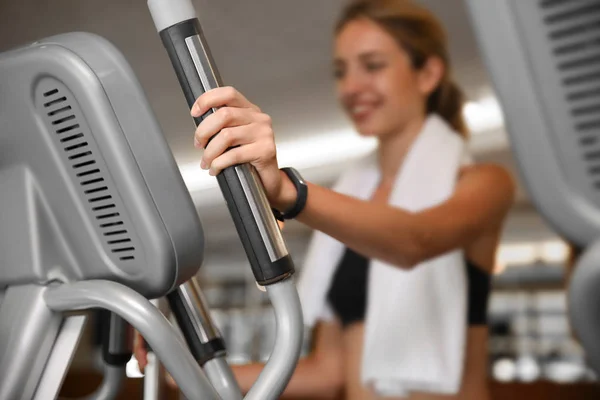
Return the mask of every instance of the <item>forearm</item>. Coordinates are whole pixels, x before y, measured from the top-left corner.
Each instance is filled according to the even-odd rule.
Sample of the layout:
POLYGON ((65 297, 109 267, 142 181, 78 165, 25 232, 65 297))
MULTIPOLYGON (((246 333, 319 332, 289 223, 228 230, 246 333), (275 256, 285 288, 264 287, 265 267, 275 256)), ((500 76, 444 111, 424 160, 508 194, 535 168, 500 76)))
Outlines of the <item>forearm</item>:
MULTIPOLYGON (((512 204, 514 193, 514 184, 509 174, 502 168, 491 165, 477 167, 463 172, 451 196, 442 202, 415 212, 410 212, 389 205, 360 200, 308 183, 308 196, 306 206, 298 218, 302 222, 337 239, 348 246, 368 257, 375 258, 403 268, 412 267, 424 261, 457 249, 463 249, 486 232, 498 232, 512 204)), ((274 207, 288 210, 295 202, 297 195, 295 188, 289 179, 282 177, 283 184, 274 207)))
MULTIPOLYGON (((332 399, 336 397, 341 384, 339 374, 331 368, 327 368, 326 364, 319 365, 311 356, 300 360, 288 385, 283 393, 283 397, 291 399, 301 398, 322 399, 332 399)), ((234 374, 243 393, 247 393, 255 382, 263 368, 265 364, 258 364, 241 365, 232 367, 234 374)))
POLYGON ((404 267, 411 267, 419 256, 419 237, 420 233, 414 225, 414 219, 410 213, 382 204, 376 204, 356 199, 313 184, 308 183, 309 187, 306 207, 297 219, 312 228, 323 232, 370 258, 374 258, 404 267))

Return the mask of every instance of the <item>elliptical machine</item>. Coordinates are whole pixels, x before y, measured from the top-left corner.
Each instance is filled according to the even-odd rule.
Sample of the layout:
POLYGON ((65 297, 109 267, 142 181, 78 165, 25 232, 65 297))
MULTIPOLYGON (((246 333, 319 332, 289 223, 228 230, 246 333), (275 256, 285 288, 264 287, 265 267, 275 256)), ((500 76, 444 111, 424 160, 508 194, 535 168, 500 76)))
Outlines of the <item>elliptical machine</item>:
MULTIPOLYGON (((204 235, 196 210, 141 87, 123 56, 107 41, 93 34, 73 33, 48 38, 0 55, 0 343, 0 400, 56 398, 85 324, 86 316, 66 314, 94 307, 110 311, 110 330, 104 343, 105 381, 91 399, 111 399, 116 395, 125 372, 124 366, 131 356, 128 323, 140 332, 188 399, 242 399, 242 395, 225 360, 225 345, 211 319, 195 276, 203 260, 204 235), (149 300, 166 296, 185 342, 161 313, 149 300)), ((270 360, 245 399, 278 399, 291 376, 300 353, 303 328, 300 304, 292 278, 295 269, 256 172, 250 165, 237 165, 222 172, 217 178, 258 284, 264 286, 274 307, 277 323, 277 336, 270 360)), ((198 95, 222 84, 190 0, 148 0, 150 10, 190 108, 198 95)), ((193 121, 198 125, 206 115, 193 121)))

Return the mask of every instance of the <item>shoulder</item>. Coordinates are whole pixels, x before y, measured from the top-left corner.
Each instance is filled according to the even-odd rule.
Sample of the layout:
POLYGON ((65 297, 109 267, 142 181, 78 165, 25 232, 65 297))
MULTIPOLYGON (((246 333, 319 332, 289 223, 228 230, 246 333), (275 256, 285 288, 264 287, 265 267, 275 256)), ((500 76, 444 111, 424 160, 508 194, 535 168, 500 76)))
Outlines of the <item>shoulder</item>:
POLYGON ((493 198, 501 205, 508 208, 513 203, 517 187, 515 179, 509 171, 504 167, 500 165, 491 163, 483 163, 481 164, 475 164, 463 167, 460 172, 457 187, 457 191, 463 190, 475 195, 479 194, 482 197, 489 197, 493 198))
POLYGON ((501 165, 492 163, 476 163, 478 164, 467 165, 461 168, 459 176, 459 183, 466 181, 472 181, 476 180, 484 183, 504 186, 509 189, 513 190, 517 187, 515 181, 512 175, 508 170, 508 169, 501 165))

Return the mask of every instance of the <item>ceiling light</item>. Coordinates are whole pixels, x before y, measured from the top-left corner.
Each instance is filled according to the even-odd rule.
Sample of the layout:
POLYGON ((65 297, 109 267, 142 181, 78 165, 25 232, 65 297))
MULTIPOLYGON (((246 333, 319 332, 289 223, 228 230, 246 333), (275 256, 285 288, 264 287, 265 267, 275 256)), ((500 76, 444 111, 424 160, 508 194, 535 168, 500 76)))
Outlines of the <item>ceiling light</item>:
POLYGON ((498 129, 504 127, 504 119, 502 110, 500 105, 496 98, 491 96, 475 101, 467 102, 463 108, 463 115, 470 131, 474 134, 481 133, 498 129))
POLYGON ((505 266, 518 264, 520 265, 534 263, 537 257, 536 247, 532 244, 513 244, 511 245, 503 245, 499 248, 497 256, 497 264, 503 265, 505 266))
POLYGON ((563 263, 567 260, 569 249, 567 244, 560 240, 549 240, 551 241, 533 242, 501 245, 497 253, 496 262, 496 272, 501 273, 507 267, 514 265, 523 265, 532 264, 538 261, 549 264, 563 263))
POLYGON ((567 259, 569 250, 567 244, 561 241, 549 241, 541 244, 540 253, 541 258, 545 261, 549 263, 556 263, 563 262, 567 259))
POLYGON ((514 360, 507 358, 502 358, 497 360, 493 363, 492 370, 492 375, 494 379, 500 382, 509 382, 514 381, 517 375, 517 369, 514 360))

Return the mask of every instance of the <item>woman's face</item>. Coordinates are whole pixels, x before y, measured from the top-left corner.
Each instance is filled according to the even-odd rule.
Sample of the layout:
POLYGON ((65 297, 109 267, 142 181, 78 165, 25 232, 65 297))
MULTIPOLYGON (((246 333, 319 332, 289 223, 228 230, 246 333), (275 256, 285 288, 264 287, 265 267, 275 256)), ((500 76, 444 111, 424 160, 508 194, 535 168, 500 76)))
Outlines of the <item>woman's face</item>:
POLYGON ((408 53, 401 48, 391 35, 374 22, 367 19, 359 19, 346 24, 338 34, 335 41, 335 54, 334 65, 338 96, 342 106, 353 122, 360 135, 382 137, 401 131, 406 124, 418 117, 424 117, 427 94, 420 76, 421 72, 413 68, 408 53))

